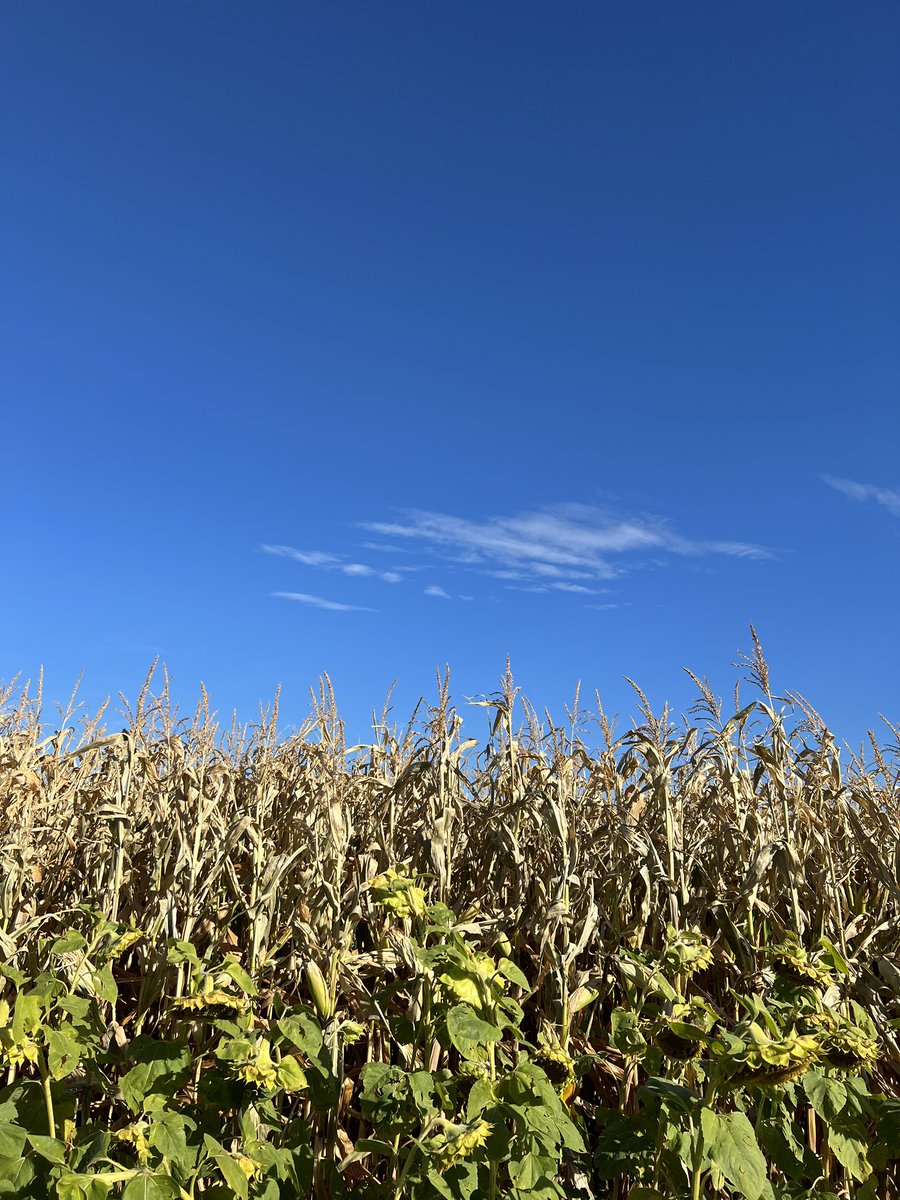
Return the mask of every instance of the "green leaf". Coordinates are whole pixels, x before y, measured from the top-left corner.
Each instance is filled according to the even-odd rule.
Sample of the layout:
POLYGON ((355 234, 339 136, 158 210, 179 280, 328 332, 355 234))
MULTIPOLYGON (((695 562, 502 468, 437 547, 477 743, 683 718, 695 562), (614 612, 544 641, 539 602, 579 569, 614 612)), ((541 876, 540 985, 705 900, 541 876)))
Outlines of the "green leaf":
POLYGON ((472 1121, 478 1116, 489 1106, 495 1103, 495 1096, 493 1087, 489 1079, 476 1079, 470 1090, 466 1107, 466 1114, 467 1120, 472 1121))
POLYGON ((174 939, 169 939, 168 944, 167 960, 170 965, 180 965, 187 963, 197 970, 201 967, 200 959, 196 950, 190 942, 174 939))
POLYGON ((108 1129, 98 1129, 88 1124, 82 1126, 76 1133, 76 1139, 70 1164, 74 1170, 83 1173, 108 1155, 110 1143, 112 1139, 108 1129))
POLYGON ((610 1040, 612 1045, 627 1057, 638 1058, 642 1056, 646 1049, 646 1041, 640 1030, 640 1022, 636 1013, 622 1008, 615 1008, 611 1015, 611 1027, 610 1040))
POLYGON ((87 943, 83 935, 73 929, 54 941, 50 948, 50 954, 53 956, 59 956, 77 951, 86 947, 87 943))
POLYGON ((180 1190, 175 1180, 168 1175, 147 1173, 134 1177, 127 1183, 122 1195, 122 1200, 178 1200, 180 1190))
POLYGON ((134 1112, 140 1111, 147 1097, 154 1093, 171 1096, 184 1084, 190 1071, 191 1059, 189 1048, 180 1043, 157 1040, 145 1035, 141 1035, 129 1045, 128 1055, 137 1064, 121 1077, 120 1086, 125 1101, 134 1112))
POLYGON ((302 1011, 298 1011, 281 1018, 278 1022, 278 1028, 285 1038, 297 1048, 312 1058, 317 1057, 323 1046, 323 1037, 321 1029, 312 1016, 302 1011))
POLYGON ((829 1145, 835 1157, 850 1173, 854 1178, 860 1181, 866 1180, 872 1172, 872 1167, 867 1154, 867 1140, 864 1128, 844 1128, 839 1125, 832 1125, 828 1133, 829 1145))
POLYGON ((440 981, 455 999, 472 1006, 480 1008, 484 1005, 486 981, 472 968, 451 963, 445 966, 439 977, 440 981))
MULTIPOLYGON (((26 1130, 31 1129, 43 1129, 47 1128, 46 1102, 42 1086, 39 1080, 22 1080, 0 1091, 0 1106, 7 1115, 11 1106, 15 1111, 15 1124, 26 1130)), ((74 1119, 76 1107, 75 1101, 66 1084, 62 1082, 51 1082, 51 1095, 58 1125, 67 1118, 74 1119)))
POLYGON ((209 1135, 205 1135, 204 1142, 208 1152, 213 1159, 224 1181, 241 1200, 248 1200, 249 1182, 246 1176, 238 1164, 222 1145, 209 1135))
POLYGON ((885 1099, 878 1105, 875 1131, 870 1149, 870 1155, 876 1169, 884 1169, 888 1161, 897 1159, 900 1155, 900 1100, 885 1099))
POLYGON ((16 1001, 12 1025, 12 1036, 17 1043, 21 1043, 25 1037, 35 1033, 40 1027, 42 1015, 42 1006, 40 997, 34 992, 19 993, 16 1001))
POLYGON ((296 1057, 292 1055, 286 1055, 281 1060, 278 1066, 277 1073, 280 1086, 289 1092, 297 1092, 305 1089, 308 1083, 307 1076, 296 1057))
POLYGON ((96 970, 90 971, 84 981, 92 993, 99 999, 112 1004, 116 1003, 118 996, 118 989, 113 974, 112 969, 108 964, 96 970))
POLYGON ((504 957, 499 959, 497 964, 499 972, 510 982, 526 991, 530 990, 530 985, 528 980, 523 971, 513 962, 508 958, 504 957))
POLYGON ((616 1110, 601 1110, 602 1116, 606 1118, 606 1124, 599 1136, 594 1156, 595 1167, 600 1178, 612 1180, 623 1174, 636 1175, 651 1164, 657 1151, 657 1139, 660 1123, 658 1117, 646 1110, 634 1115, 627 1115, 616 1110))
POLYGON ((222 969, 241 989, 247 996, 258 996, 258 989, 249 974, 236 959, 230 957, 225 960, 222 969))
POLYGON ((494 1025, 482 1020, 468 1004, 458 1004, 447 1013, 447 1031, 456 1049, 467 1059, 477 1057, 473 1052, 477 1048, 485 1047, 490 1043, 499 1042, 502 1038, 502 1031, 494 1025))
POLYGON ((435 1080, 429 1072, 420 1070, 412 1073, 408 1077, 409 1093, 418 1112, 424 1121, 438 1113, 439 1109, 436 1103, 435 1088, 435 1080))
POLYGON ((33 1149, 49 1162, 59 1165, 64 1165, 66 1161, 66 1150, 65 1143, 58 1139, 44 1135, 33 1134, 29 1132, 27 1138, 33 1149))
POLYGON ((46 1028, 45 1036, 48 1048, 48 1066, 53 1079, 59 1080, 71 1074, 77 1067, 82 1055, 82 1046, 75 1028, 68 1022, 63 1022, 58 1030, 46 1028))
POLYGON ((29 976, 24 972, 8 964, 0 963, 0 978, 5 978, 12 982, 16 989, 21 990, 29 981, 29 976))
POLYGON ((817 1114, 829 1123, 845 1108, 848 1096, 846 1084, 841 1080, 827 1076, 818 1071, 810 1071, 803 1076, 802 1085, 806 1095, 817 1114))
POLYGON ((689 1088, 670 1080, 652 1075, 638 1091, 642 1099, 650 1097, 659 1100, 667 1109, 673 1109, 681 1113, 688 1114, 694 1111, 701 1101, 701 1097, 689 1088))
POLYGON ((26 1142, 26 1135, 24 1130, 10 1123, 4 1122, 0 1124, 0 1158, 19 1158, 23 1153, 26 1142))
POLYGON ((391 1143, 375 1138, 359 1138, 354 1144, 354 1150, 341 1160, 338 1168, 341 1173, 354 1163, 366 1158, 370 1154, 388 1158, 393 1155, 394 1149, 391 1143))
POLYGON ((808 1184, 813 1182, 820 1173, 819 1161, 806 1144, 798 1138, 795 1123, 782 1107, 774 1118, 761 1122, 758 1129, 758 1138, 770 1160, 790 1179, 808 1184))
POLYGON ((112 1190, 112 1185, 90 1175, 67 1172, 56 1182, 56 1195, 59 1200, 106 1200, 112 1190))
POLYGON ((341 1083, 337 1076, 333 1071, 330 1063, 311 1062, 306 1072, 308 1091, 309 1096, 314 1108, 320 1111, 326 1111, 336 1104, 340 1095, 341 1083))
POLYGON ((510 1179, 518 1190, 531 1190, 543 1182, 547 1175, 553 1173, 552 1161, 530 1152, 517 1161, 511 1161, 508 1167, 510 1179))
POLYGON ((372 1062, 363 1066, 360 1076, 363 1086, 360 1096, 360 1103, 366 1118, 383 1137, 389 1128, 401 1125, 408 1120, 407 1089, 407 1073, 400 1068, 380 1062, 372 1062))
POLYGON ((32 1159, 27 1157, 19 1158, 0 1158, 0 1196, 23 1197, 34 1197, 35 1193, 29 1187, 36 1175, 35 1167, 32 1159))
POLYGON ((739 1191, 749 1200, 759 1200, 763 1193, 767 1179, 767 1164, 756 1140, 753 1127, 745 1114, 738 1112, 718 1114, 705 1107, 701 1114, 701 1123, 707 1152, 734 1188, 739 1191))
POLYGON ((148 1134, 148 1142, 165 1157, 175 1162, 180 1162, 187 1151, 187 1131, 196 1129, 195 1123, 181 1113, 170 1111, 162 1111, 154 1117, 153 1123, 148 1134))

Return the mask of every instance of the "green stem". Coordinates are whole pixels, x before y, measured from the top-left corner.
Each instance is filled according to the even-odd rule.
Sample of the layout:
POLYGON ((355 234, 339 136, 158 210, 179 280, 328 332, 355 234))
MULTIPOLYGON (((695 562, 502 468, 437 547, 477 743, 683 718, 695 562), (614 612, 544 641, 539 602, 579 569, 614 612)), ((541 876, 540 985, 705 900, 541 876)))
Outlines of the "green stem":
MULTIPOLYGON (((498 1173, 499 1165, 496 1160, 492 1159, 490 1163, 489 1196, 489 1200, 495 1200, 498 1195, 498 1173)), ((497 1073, 495 1051, 495 1045, 492 1041, 488 1046, 489 1062, 489 1073, 492 1083, 496 1081, 497 1077, 497 1073)), ((495 1015, 492 1010, 489 1019, 493 1020, 495 1015)))
POLYGON ((39 1068, 46 1111, 49 1136, 56 1139, 56 1127, 51 1085, 51 1078, 45 1055, 41 1050, 39 1054, 39 1068))
MULTIPOLYGON (((414 1141, 395 1184, 393 1195, 393 1200, 401 1200, 403 1185, 415 1159, 416 1153, 420 1148, 420 1140, 425 1138, 429 1134, 436 1123, 434 1120, 429 1120, 424 1127, 418 1139, 414 1141)), ((399 1134, 395 1142, 395 1156, 399 1145, 399 1134)))
POLYGON ((711 1080, 706 1087, 698 1116, 692 1168, 692 1181, 691 1200, 700 1200, 702 1195, 705 1173, 702 1167, 704 1146, 704 1138, 702 1120, 703 1109, 711 1108, 716 1095, 716 1084, 711 1080))

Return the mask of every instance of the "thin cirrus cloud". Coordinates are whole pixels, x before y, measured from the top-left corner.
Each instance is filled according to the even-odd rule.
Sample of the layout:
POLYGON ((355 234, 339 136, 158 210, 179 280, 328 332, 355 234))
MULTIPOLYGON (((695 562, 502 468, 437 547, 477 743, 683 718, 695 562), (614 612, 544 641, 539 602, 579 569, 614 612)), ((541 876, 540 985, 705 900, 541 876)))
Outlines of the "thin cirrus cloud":
POLYGON ((588 583, 618 578, 626 572, 630 562, 623 556, 668 554, 683 557, 716 555, 759 560, 775 557, 768 548, 737 540, 694 540, 677 533, 668 522, 656 517, 614 517, 590 505, 570 504, 509 516, 476 520, 412 509, 397 521, 363 523, 368 532, 413 543, 437 557, 512 583, 540 583, 549 589, 575 591, 580 587, 589 590, 588 583))
POLYGON ((287 558, 304 565, 323 570, 338 572, 350 577, 371 578, 390 584, 396 584, 402 582, 402 574, 392 570, 382 570, 360 562, 348 561, 338 555, 321 551, 306 551, 284 545, 263 544, 260 548, 263 553, 287 558))
POLYGON ((340 612, 374 612, 378 610, 362 606, 352 605, 305 593, 282 591, 273 592, 274 597, 300 603, 321 609, 340 612))
POLYGON ((832 476, 824 475, 823 480, 826 484, 852 500, 864 502, 874 502, 883 508, 895 517, 900 517, 900 490, 893 489, 832 476))
POLYGON ((431 585, 423 589, 423 594, 429 597, 445 599, 450 599, 452 598, 446 590, 439 586, 435 585, 431 585))

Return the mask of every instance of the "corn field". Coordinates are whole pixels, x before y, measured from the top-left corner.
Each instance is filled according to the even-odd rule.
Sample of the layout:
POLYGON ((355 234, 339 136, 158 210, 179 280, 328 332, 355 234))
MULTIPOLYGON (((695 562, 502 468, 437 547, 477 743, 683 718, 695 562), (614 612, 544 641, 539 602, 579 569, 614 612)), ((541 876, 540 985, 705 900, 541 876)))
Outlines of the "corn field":
MULTIPOLYGON (((36 947, 98 918, 137 932, 116 966, 116 1036, 171 1036, 172 1004, 193 994, 190 963, 172 960, 172 945, 190 945, 201 963, 232 961, 269 1001, 276 995, 327 1017, 339 1008, 365 1032, 334 1061, 343 1099, 321 1132, 317 1158, 356 1160, 341 1176, 347 1192, 403 1196, 415 1173, 407 1164, 378 1170, 355 1147, 360 1136, 357 1075, 362 1064, 414 1056, 376 996, 383 981, 411 961, 409 921, 390 934, 370 886, 396 871, 453 914, 459 934, 484 951, 500 945, 528 980, 522 1025, 533 1041, 542 1030, 558 1055, 592 1061, 569 1110, 584 1128, 598 1105, 632 1111, 646 1071, 610 1034, 611 1014, 628 1001, 630 983, 622 961, 662 961, 677 936, 701 938, 712 950, 701 984, 704 1001, 725 1011, 736 988, 751 992, 764 964, 759 949, 795 937, 798 954, 813 956, 826 944, 845 967, 841 996, 867 1013, 880 1048, 868 1081, 884 1097, 900 1097, 900 779, 897 729, 886 725, 892 746, 871 736, 865 759, 846 752, 803 696, 773 696, 767 667, 756 639, 729 711, 697 676, 697 702, 683 718, 653 711, 635 687, 636 722, 615 730, 598 699, 587 708, 579 696, 560 722, 519 695, 508 668, 497 693, 455 706, 448 674, 438 680, 437 700, 397 728, 386 708, 366 744, 348 746, 330 682, 321 680, 308 721, 292 734, 279 734, 277 700, 255 725, 219 725, 204 693, 195 713, 182 717, 171 702, 166 674, 152 671, 121 732, 108 732, 105 712, 85 715, 73 700, 49 721, 39 689, 7 687, 0 712, 0 962, 37 971, 36 947)), ((850 1195, 868 1176, 825 1157, 826 1194, 850 1195)), ((728 1182, 694 1169, 691 1195, 730 1195, 728 1182)), ((559 1195, 607 1195, 604 1184, 580 1171, 559 1195)), ((608 1191, 622 1197, 647 1179, 630 1166, 608 1191)), ((871 1195, 897 1195, 895 1165, 886 1164, 871 1195)), ((415 1064, 434 1071, 445 1051, 428 1045, 415 1064)), ((309 1194, 339 1194, 317 1166, 309 1194)), ((493 1195, 544 1195, 496 1183, 493 1195)), ((415 1009, 415 996, 402 990, 391 997, 415 1009)))

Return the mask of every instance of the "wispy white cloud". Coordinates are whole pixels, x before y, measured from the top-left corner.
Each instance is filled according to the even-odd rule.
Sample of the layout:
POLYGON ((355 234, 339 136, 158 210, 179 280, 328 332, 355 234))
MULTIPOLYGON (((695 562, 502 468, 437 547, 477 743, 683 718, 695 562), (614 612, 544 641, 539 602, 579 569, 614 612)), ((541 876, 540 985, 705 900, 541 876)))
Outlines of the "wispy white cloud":
POLYGON ((609 588, 595 588, 587 587, 581 584, 558 580, 554 580, 550 582, 525 585, 513 584, 507 584, 508 590, 520 591, 532 593, 543 594, 553 591, 589 595, 595 595, 608 592, 609 588))
POLYGON ((823 475, 823 481, 831 487, 853 500, 866 502, 872 501, 884 508, 893 516, 900 517, 900 490, 862 483, 838 477, 823 475))
POLYGON ((305 593, 279 591, 271 594, 275 597, 304 604, 326 610, 344 612, 376 612, 376 609, 348 604, 305 593))
POLYGON ((591 506, 570 504, 509 516, 474 520, 441 513, 411 510, 401 520, 363 524, 371 532, 415 543, 440 558, 507 580, 556 580, 560 582, 610 580, 622 575, 627 568, 623 555, 667 554, 681 556, 719 555, 752 559, 773 558, 772 552, 763 546, 732 540, 693 540, 678 534, 667 521, 653 516, 617 517, 591 506))
POLYGON ((263 544, 260 548, 263 553, 287 558, 305 565, 321 568, 333 568, 339 565, 340 559, 333 554, 320 551, 303 551, 290 546, 280 545, 263 544))
POLYGON ((361 544, 363 549, 394 555, 399 554, 407 554, 412 553, 411 547, 394 545, 383 542, 373 541, 366 541, 361 544))
POLYGON ((596 594, 600 591, 604 591, 609 589, 598 589, 587 587, 581 584, 573 583, 565 581, 552 581, 547 585, 548 589, 572 593, 585 594, 596 594))
POLYGON ((451 599, 450 595, 446 590, 441 587, 436 585, 426 587, 423 591, 423 594, 427 596, 445 599, 451 599))
POLYGON ((395 584, 402 581, 402 576, 395 571, 385 571, 364 563, 345 561, 341 556, 321 551, 307 551, 284 545, 262 544, 260 549, 263 553, 287 558, 300 564, 323 570, 340 572, 349 577, 372 578, 386 583, 395 584))

